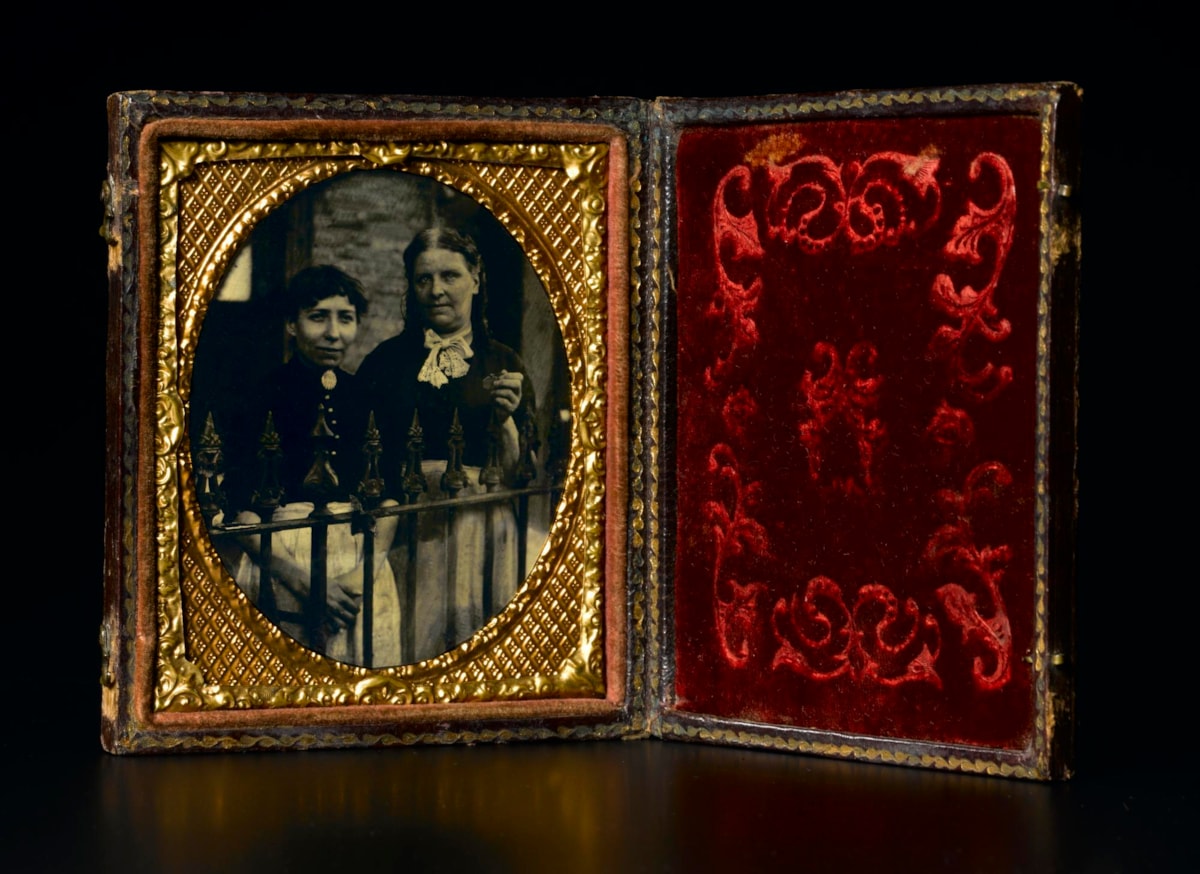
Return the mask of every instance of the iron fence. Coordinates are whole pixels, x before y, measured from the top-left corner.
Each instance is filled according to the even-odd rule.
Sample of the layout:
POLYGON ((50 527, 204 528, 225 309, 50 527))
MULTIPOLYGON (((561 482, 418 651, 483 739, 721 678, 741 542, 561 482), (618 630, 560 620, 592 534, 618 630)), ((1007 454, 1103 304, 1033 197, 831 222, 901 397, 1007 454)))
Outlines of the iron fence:
POLYGON ((546 532, 561 495, 566 458, 537 463, 539 444, 532 416, 526 415, 518 426, 518 464, 507 473, 501 468, 500 424, 489 427, 487 464, 479 470, 462 465, 465 440, 456 412, 449 436, 439 493, 431 494, 424 457, 424 440, 417 412, 409 429, 400 489, 390 490, 379 473, 383 445, 372 413, 362 445, 363 473, 347 504, 328 460, 330 432, 319 409, 313 433, 313 477, 306 478, 300 499, 313 504, 312 512, 300 518, 273 518, 286 499, 277 476, 284 451, 269 414, 258 441, 256 483, 247 508, 228 508, 222 440, 209 414, 193 454, 200 508, 215 546, 226 555, 235 544, 259 569, 256 606, 272 624, 291 623, 302 628, 309 648, 325 653, 327 636, 335 627, 327 603, 329 579, 329 536, 332 526, 349 524, 351 532, 361 539, 362 597, 362 665, 375 667, 375 615, 378 601, 376 565, 380 522, 396 518, 395 537, 384 546, 404 569, 397 583, 400 606, 400 663, 409 663, 436 653, 417 653, 417 598, 424 587, 441 586, 444 591, 440 652, 450 649, 477 629, 459 627, 457 561, 446 560, 443 580, 422 579, 418 536, 422 517, 440 519, 446 557, 458 555, 459 517, 481 509, 484 520, 481 598, 484 622, 502 610, 505 603, 496 603, 495 508, 510 510, 515 521, 518 578, 525 576, 534 521, 546 532), (282 609, 277 602, 272 563, 277 537, 282 531, 309 531, 308 590, 299 612, 282 609), (245 524, 227 521, 227 511, 251 509, 261 521, 245 524), (531 499, 543 506, 544 518, 531 520, 531 499), (344 500, 331 500, 341 492, 344 500))

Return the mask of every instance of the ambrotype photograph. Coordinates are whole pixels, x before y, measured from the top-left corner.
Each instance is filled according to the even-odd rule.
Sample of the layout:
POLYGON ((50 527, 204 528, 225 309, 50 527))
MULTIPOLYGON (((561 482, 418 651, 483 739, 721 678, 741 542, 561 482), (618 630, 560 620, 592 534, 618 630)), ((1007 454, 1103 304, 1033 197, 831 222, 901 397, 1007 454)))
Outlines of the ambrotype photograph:
POLYGON ((208 307, 196 346, 188 424, 197 497, 213 545, 237 586, 270 623, 307 649, 349 665, 378 668, 422 662, 464 643, 512 600, 545 545, 569 460, 571 423, 570 381, 563 339, 545 288, 519 244, 485 206, 434 179, 385 168, 334 177, 301 191, 264 217, 237 251, 208 307))

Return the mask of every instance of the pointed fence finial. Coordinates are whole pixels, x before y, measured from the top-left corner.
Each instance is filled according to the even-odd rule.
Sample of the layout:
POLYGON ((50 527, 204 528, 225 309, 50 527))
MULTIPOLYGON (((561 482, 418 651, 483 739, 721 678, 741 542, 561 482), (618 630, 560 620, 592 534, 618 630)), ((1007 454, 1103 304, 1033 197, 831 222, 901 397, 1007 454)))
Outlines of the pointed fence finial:
POLYGON ((536 424, 530 410, 526 408, 521 411, 520 420, 518 428, 519 446, 517 467, 514 473, 514 478, 518 487, 525 487, 537 477, 537 469, 536 460, 540 445, 536 424))
POLYGON ((382 441, 375 420, 375 414, 372 409, 369 414, 362 451, 365 460, 363 476, 358 485, 357 492, 364 505, 369 508, 377 505, 384 493, 385 484, 379 468, 382 451, 382 441))
POLYGON ((259 436, 256 456, 258 463, 258 486, 252 493, 250 499, 251 506, 265 518, 270 518, 271 512, 280 506, 284 498, 283 489, 280 482, 280 468, 282 461, 282 450, 280 437, 275 428, 273 420, 273 412, 268 411, 263 430, 259 436))
POLYGON ((479 483, 484 486, 488 492, 496 491, 503 482, 503 472, 501 464, 501 456, 502 426, 493 416, 487 428, 487 460, 479 475, 479 483))
POLYGON ((463 455, 465 447, 465 439, 458 412, 457 406, 454 411, 447 444, 447 465, 441 481, 441 489, 454 497, 460 491, 469 485, 469 481, 463 468, 463 455))
POLYGON ((222 471, 223 463, 222 441, 215 427, 213 416, 211 410, 207 415, 195 456, 195 469, 197 480, 197 491, 201 513, 207 524, 211 526, 216 516, 224 510, 224 494, 219 484, 219 476, 222 471))
POLYGON ((305 496, 314 502, 316 513, 324 512, 327 505, 334 495, 339 485, 339 481, 333 465, 333 457, 336 452, 335 446, 336 436, 326 421, 324 404, 319 404, 317 418, 312 433, 314 447, 312 464, 302 483, 302 489, 305 496))
POLYGON ((413 419, 408 434, 408 438, 406 446, 408 455, 403 480, 403 489, 410 504, 416 502, 418 496, 428 490, 428 486, 422 470, 423 460, 423 431, 420 425, 418 412, 414 409, 413 419))

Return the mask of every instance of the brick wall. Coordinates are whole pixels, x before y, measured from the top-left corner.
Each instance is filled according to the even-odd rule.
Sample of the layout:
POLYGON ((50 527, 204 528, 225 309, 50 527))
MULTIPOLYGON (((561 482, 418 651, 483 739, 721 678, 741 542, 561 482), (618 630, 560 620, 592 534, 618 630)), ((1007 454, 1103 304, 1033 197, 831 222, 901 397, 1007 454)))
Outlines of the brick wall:
POLYGON ((313 202, 311 264, 332 264, 359 280, 367 294, 370 309, 361 326, 357 342, 343 365, 349 370, 355 370, 364 356, 381 341, 400 332, 403 326, 405 281, 402 254, 415 235, 433 222, 429 180, 413 177, 401 177, 386 171, 352 173, 321 188, 313 202))

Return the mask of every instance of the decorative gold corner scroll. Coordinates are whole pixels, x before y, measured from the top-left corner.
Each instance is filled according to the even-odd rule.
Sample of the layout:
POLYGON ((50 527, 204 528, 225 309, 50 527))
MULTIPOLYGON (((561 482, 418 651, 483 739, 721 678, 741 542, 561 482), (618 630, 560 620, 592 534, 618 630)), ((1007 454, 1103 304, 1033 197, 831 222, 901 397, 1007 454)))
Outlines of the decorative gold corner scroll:
POLYGON ((603 144, 212 141, 171 140, 160 143, 158 340, 156 365, 157 661, 154 710, 169 711, 360 704, 395 704, 600 695, 604 693, 602 572, 607 368, 604 237, 609 149, 603 144), (233 254, 261 218, 311 184, 353 171, 411 173, 431 177, 468 195, 492 212, 520 245, 548 294, 566 345, 573 415, 570 459, 562 497, 545 547, 526 581, 506 608, 468 641, 446 653, 420 663, 383 669, 353 667, 314 653, 280 632, 251 604, 222 567, 199 511, 185 431, 196 344, 208 305, 233 254))

